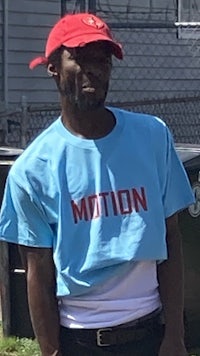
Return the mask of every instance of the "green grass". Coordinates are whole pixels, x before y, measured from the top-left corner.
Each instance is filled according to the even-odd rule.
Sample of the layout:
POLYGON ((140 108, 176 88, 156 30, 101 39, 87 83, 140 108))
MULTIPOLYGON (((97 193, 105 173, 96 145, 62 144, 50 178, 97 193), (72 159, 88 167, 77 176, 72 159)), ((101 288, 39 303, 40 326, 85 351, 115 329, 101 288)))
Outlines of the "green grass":
POLYGON ((3 337, 2 334, 2 327, 0 323, 0 356, 41 356, 37 342, 34 340, 26 338, 8 337, 3 337))
POLYGON ((35 341, 25 338, 21 338, 10 337, 6 338, 1 338, 0 341, 0 356, 31 356, 39 356, 41 355, 39 351, 37 343, 35 341))

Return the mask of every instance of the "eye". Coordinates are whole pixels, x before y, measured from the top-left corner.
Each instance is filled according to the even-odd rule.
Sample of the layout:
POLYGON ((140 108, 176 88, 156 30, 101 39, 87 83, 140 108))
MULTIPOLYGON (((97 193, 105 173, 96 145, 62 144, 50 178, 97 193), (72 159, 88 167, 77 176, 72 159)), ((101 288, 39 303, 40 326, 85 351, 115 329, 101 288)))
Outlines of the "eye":
POLYGON ((109 57, 102 56, 102 57, 97 58, 97 61, 103 65, 107 66, 111 66, 112 64, 112 59, 109 55, 109 57))
POLYGON ((70 54, 67 59, 71 60, 75 59, 74 58, 72 54, 70 54))
POLYGON ((68 59, 72 60, 76 60, 77 58, 77 54, 78 56, 76 49, 75 48, 71 48, 71 49, 68 53, 68 59))
POLYGON ((107 57, 105 62, 110 65, 112 64, 112 57, 110 56, 108 57, 107 57))

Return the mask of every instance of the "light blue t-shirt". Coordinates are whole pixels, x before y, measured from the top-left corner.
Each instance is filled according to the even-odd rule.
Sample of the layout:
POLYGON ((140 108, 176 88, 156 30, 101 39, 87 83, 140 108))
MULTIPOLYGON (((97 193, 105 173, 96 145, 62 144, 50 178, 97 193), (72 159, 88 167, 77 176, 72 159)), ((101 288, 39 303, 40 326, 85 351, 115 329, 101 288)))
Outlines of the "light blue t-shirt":
POLYGON ((126 270, 133 261, 146 260, 163 260, 167 258, 165 219, 194 202, 192 191, 186 173, 175 151, 169 130, 161 120, 152 116, 128 112, 114 108, 110 108, 116 119, 116 125, 110 134, 100 139, 83 139, 72 134, 64 127, 60 117, 47 129, 24 151, 11 168, 7 181, 1 212, 0 229, 1 240, 29 246, 52 248, 57 272, 57 296, 75 296, 87 293, 88 289, 104 282, 114 274, 126 270))

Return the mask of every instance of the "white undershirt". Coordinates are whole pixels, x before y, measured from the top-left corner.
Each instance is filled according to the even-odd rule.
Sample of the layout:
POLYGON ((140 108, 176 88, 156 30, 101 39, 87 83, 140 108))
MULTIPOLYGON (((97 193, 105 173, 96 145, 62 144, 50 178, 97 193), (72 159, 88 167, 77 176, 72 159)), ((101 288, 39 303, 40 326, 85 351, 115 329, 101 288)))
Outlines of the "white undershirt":
POLYGON ((143 262, 134 262, 129 272, 123 275, 112 277, 109 281, 98 287, 90 293, 79 298, 62 297, 59 302, 60 308, 60 317, 61 325, 70 328, 97 328, 113 326, 125 323, 134 320, 150 313, 161 306, 158 290, 158 285, 156 269, 156 262, 152 261, 147 261, 143 262))

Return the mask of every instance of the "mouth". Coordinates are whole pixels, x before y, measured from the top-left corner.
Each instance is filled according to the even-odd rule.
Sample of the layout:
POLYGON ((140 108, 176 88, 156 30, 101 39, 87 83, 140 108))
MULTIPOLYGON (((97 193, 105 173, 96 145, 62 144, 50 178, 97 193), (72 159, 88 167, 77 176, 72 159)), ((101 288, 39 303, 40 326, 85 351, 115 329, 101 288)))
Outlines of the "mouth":
POLYGON ((82 89, 84 92, 88 92, 91 93, 95 92, 97 88, 95 87, 97 86, 95 86, 90 83, 86 83, 82 85, 82 89))
POLYGON ((83 90, 84 92, 93 93, 97 90, 96 89, 92 87, 83 87, 83 90))

